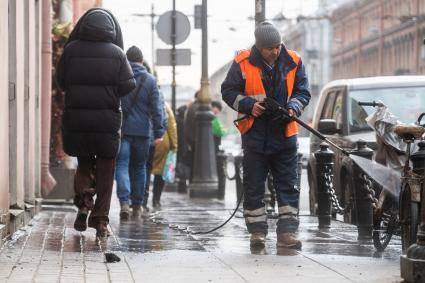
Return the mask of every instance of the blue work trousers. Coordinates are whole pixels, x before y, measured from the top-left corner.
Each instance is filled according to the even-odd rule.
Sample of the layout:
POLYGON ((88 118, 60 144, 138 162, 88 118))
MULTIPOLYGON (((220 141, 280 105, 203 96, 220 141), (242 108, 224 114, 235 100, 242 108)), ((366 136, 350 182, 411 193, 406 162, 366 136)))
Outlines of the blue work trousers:
POLYGON ((247 228, 249 233, 260 232, 267 234, 268 227, 265 206, 263 201, 265 192, 265 183, 268 173, 271 172, 273 179, 273 185, 276 191, 276 198, 278 203, 279 217, 276 230, 277 234, 288 232, 294 232, 298 229, 299 223, 298 217, 299 199, 299 191, 296 186, 297 180, 297 151, 296 144, 293 146, 285 148, 278 152, 271 154, 260 153, 245 149, 243 161, 244 215, 247 228))

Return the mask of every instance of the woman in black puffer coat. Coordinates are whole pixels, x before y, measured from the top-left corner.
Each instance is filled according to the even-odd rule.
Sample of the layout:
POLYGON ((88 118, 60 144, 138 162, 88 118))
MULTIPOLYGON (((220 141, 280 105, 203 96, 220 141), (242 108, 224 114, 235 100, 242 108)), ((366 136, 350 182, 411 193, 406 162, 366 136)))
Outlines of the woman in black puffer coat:
POLYGON ((121 31, 118 23, 109 11, 98 8, 94 8, 85 13, 80 19, 71 33, 57 67, 56 76, 59 85, 65 92, 65 106, 62 122, 62 132, 64 144, 64 149, 67 154, 78 158, 78 166, 74 181, 75 196, 74 203, 79 209, 74 225, 75 230, 83 231, 87 228, 87 215, 91 211, 88 222, 88 226, 96 229, 98 237, 106 237, 109 211, 111 199, 116 156, 118 152, 120 139, 121 116, 120 97, 129 93, 135 86, 135 82, 131 68, 122 49, 123 43, 121 31), (96 203, 93 202, 93 197, 96 193, 96 203))

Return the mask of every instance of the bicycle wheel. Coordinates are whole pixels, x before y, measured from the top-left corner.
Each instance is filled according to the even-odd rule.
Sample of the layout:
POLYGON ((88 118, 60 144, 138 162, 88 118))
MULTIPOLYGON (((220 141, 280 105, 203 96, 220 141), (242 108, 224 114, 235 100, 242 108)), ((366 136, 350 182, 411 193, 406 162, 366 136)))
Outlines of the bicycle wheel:
POLYGON ((379 251, 384 251, 388 245, 391 239, 397 228, 397 211, 395 207, 394 202, 391 196, 387 196, 385 200, 382 208, 380 211, 376 211, 374 218, 374 222, 373 241, 375 248, 379 251))
POLYGON ((419 203, 411 201, 410 187, 407 183, 403 188, 401 197, 400 208, 400 212, 401 234, 402 248, 403 252, 412 244, 416 242, 419 220, 419 203))

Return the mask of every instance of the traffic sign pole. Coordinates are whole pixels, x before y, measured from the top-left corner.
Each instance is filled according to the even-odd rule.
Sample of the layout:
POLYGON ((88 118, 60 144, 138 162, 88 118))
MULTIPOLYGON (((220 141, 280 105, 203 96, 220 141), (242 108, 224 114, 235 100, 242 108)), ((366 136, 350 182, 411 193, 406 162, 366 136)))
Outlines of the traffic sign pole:
POLYGON ((176 41, 176 17, 175 0, 173 0, 172 21, 171 20, 172 25, 171 29, 172 51, 172 59, 171 57, 172 65, 172 107, 173 113, 176 113, 176 81, 175 77, 176 57, 176 47, 175 49, 176 41))
POLYGON ((190 31, 190 23, 186 15, 178 11, 176 11, 175 6, 176 5, 175 0, 172 0, 172 5, 173 9, 161 15, 158 21, 157 26, 157 30, 159 38, 167 44, 172 45, 171 54, 172 78, 171 88, 172 94, 172 108, 174 113, 176 108, 176 79, 175 68, 177 64, 177 50, 175 46, 185 41, 189 35, 190 31))

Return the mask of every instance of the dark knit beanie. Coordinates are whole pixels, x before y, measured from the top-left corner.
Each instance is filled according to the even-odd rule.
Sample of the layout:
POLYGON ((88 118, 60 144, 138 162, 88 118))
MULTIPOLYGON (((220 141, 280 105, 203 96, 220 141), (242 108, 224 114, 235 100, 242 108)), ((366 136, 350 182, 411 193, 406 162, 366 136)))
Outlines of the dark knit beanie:
POLYGON ((261 22, 256 28, 254 33, 256 41, 255 44, 257 48, 262 48, 273 47, 278 45, 282 43, 280 32, 278 30, 274 25, 268 22, 261 22))
POLYGON ((143 60, 143 56, 142 52, 139 48, 135 46, 131 46, 127 51, 126 53, 127 59, 131 62, 142 62, 143 60))

